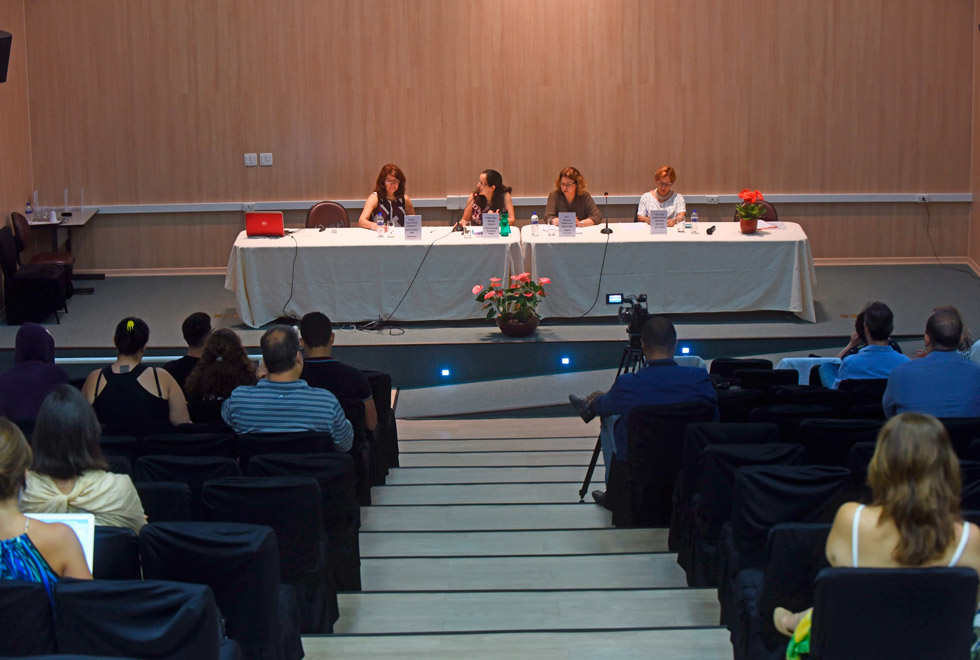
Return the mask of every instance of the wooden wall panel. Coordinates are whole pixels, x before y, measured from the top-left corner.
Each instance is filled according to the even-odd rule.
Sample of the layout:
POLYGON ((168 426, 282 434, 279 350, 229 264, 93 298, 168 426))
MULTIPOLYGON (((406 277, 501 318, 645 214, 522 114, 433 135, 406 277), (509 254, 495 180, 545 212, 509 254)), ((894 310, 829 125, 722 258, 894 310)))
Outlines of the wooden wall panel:
MULTIPOLYGON (((973 53, 973 67, 972 90, 974 126, 971 142, 971 153, 972 159, 970 188, 975 200, 972 208, 968 246, 968 254, 976 269, 980 263, 980 120, 980 75, 980 33, 974 33, 975 37, 973 53)), ((980 0, 974 0, 974 24, 980 24, 980 0)))
POLYGON ((7 81, 0 85, 0 223, 8 224, 10 211, 24 211, 25 203, 32 195, 31 174, 31 148, 28 97, 26 32, 25 25, 24 0, 0 0, 0 29, 13 34, 12 48, 7 81))
POLYGON ((502 0, 492 3, 463 0, 158 0, 147 2, 32 0, 27 7, 34 179, 44 198, 58 200, 65 185, 97 204, 356 198, 366 195, 382 162, 395 161, 406 171, 413 196, 426 197, 469 192, 481 168, 497 167, 519 195, 544 195, 560 166, 576 163, 599 192, 637 193, 648 188, 656 166, 673 163, 686 193, 732 192, 748 185, 769 192, 961 192, 970 188, 974 1, 934 0, 924 12, 918 0, 730 0, 502 0), (243 168, 242 153, 273 151, 273 168, 243 168))

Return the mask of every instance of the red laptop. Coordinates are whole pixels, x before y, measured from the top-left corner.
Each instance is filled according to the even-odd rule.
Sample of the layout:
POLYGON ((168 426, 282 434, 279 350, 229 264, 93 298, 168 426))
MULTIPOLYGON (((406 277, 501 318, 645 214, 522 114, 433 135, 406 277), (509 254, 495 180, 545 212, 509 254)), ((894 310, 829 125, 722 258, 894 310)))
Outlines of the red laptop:
POLYGON ((250 212, 245 212, 246 228, 247 237, 280 237, 284 236, 284 226, 283 213, 276 211, 267 211, 257 212, 254 211, 250 212))

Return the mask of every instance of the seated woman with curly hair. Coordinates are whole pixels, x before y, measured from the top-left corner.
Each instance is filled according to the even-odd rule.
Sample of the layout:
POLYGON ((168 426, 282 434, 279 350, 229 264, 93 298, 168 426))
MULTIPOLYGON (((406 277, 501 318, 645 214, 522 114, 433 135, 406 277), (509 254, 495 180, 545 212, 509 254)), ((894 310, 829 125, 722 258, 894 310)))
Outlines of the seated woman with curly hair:
POLYGON ((185 387, 192 419, 196 422, 221 422, 220 410, 221 404, 236 387, 256 384, 256 367, 248 357, 239 337, 234 331, 227 329, 218 329, 209 336, 202 353, 200 360, 186 380, 185 387))

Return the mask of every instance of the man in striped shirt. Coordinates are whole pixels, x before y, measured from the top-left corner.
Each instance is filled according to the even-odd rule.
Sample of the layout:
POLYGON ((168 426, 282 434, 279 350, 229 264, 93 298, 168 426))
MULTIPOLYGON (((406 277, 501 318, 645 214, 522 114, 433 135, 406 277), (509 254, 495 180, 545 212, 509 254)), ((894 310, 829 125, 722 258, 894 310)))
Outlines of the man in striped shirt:
POLYGON ((285 325, 277 325, 266 331, 261 338, 261 350, 268 375, 254 386, 243 386, 236 388, 222 406, 222 419, 237 433, 287 433, 313 431, 330 433, 337 451, 348 451, 352 446, 353 429, 336 397, 325 389, 311 387, 299 378, 303 368, 303 361, 298 334, 295 328, 285 325))

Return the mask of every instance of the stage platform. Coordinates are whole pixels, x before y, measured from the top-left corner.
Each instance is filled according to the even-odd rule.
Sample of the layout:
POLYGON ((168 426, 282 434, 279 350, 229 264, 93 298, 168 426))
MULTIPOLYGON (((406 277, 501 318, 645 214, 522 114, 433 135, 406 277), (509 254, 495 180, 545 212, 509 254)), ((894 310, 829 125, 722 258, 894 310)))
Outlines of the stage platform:
MULTIPOLYGON (((549 406, 564 401, 566 392, 606 388, 627 344, 626 326, 612 316, 602 319, 544 319, 534 336, 527 339, 504 338, 490 322, 392 324, 379 331, 358 330, 349 325, 338 327, 337 356, 360 367, 388 371, 400 393, 399 416, 418 417, 549 406), (433 388, 464 384, 445 397, 432 396, 433 388), (438 406, 415 404, 416 394, 426 401, 444 399, 438 406), (516 378, 504 389, 494 382, 516 378)), ((896 319, 895 335, 908 353, 921 347, 925 321, 933 307, 945 304, 958 306, 967 324, 980 335, 980 283, 966 266, 917 265, 913 266, 818 266, 815 292, 817 321, 811 324, 789 313, 771 312, 673 315, 682 347, 707 360, 722 356, 765 356, 834 355, 847 342, 856 313, 870 300, 883 300, 893 309, 896 319)), ((237 330, 250 353, 256 354, 262 330, 245 327, 236 316, 234 295, 223 288, 224 277, 196 276, 111 277, 94 283, 94 295, 73 297, 60 324, 46 323, 56 342, 58 359, 77 378, 93 368, 93 360, 103 363, 113 358, 112 335, 116 322, 128 314, 144 318, 151 328, 148 360, 164 360, 182 354, 181 320, 194 311, 212 314, 215 326, 237 330)), ((16 326, 0 326, 0 368, 12 363, 16 326)), ((626 294, 652 293, 626 290, 626 294)))

